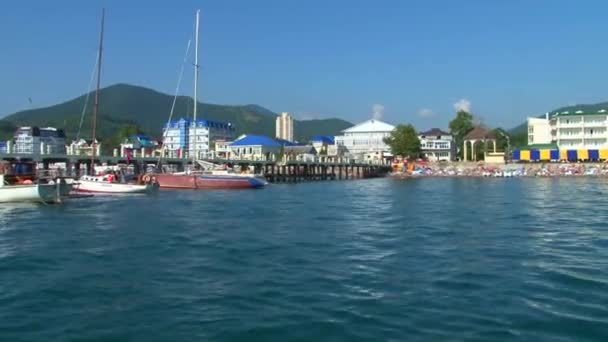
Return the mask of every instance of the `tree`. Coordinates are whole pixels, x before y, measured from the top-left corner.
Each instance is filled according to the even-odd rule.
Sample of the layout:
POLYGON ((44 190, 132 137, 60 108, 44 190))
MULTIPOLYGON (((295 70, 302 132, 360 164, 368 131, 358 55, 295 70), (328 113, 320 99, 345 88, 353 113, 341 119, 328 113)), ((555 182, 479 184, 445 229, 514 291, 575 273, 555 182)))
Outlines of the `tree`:
POLYGON ((400 124, 391 132, 390 136, 385 138, 384 142, 391 148, 391 152, 395 155, 400 155, 412 159, 417 158, 420 153, 420 143, 415 128, 410 124, 400 124))
POLYGON ((133 135, 143 133, 143 131, 139 125, 135 124, 126 124, 121 126, 119 130, 111 137, 102 141, 102 146, 105 153, 111 153, 114 148, 118 148, 120 144, 121 144, 128 138, 133 135))
POLYGON ((496 138, 497 150, 507 152, 508 148, 510 148, 511 136, 508 132, 501 128, 497 128, 493 130, 493 132, 496 138))
POLYGON ((126 139, 133 135, 139 134, 144 132, 143 131, 138 124, 126 124, 121 127, 117 133, 116 136, 120 143, 121 143, 126 139))
POLYGON ((459 152, 459 156, 462 157, 462 149, 464 138, 474 127, 473 119, 473 115, 465 110, 460 110, 456 113, 456 117, 450 121, 449 126, 451 132, 457 145, 459 152))
POLYGON ((513 134, 511 137, 511 147, 523 147, 527 146, 528 142, 528 138, 527 129, 526 131, 513 134))

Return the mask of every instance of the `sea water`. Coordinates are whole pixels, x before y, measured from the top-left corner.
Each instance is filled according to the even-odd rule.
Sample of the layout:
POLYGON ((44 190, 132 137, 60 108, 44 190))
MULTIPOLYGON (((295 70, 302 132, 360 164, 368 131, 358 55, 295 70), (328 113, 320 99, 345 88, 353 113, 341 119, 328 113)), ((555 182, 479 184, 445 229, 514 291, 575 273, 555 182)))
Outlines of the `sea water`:
POLYGON ((205 191, 160 191, 157 195, 96 197, 68 201, 58 206, 4 205, 0 207, 0 341, 415 341, 465 340, 488 341, 608 341, 608 184, 601 178, 523 179, 486 179, 429 178, 398 180, 389 179, 273 185, 261 190, 205 191))

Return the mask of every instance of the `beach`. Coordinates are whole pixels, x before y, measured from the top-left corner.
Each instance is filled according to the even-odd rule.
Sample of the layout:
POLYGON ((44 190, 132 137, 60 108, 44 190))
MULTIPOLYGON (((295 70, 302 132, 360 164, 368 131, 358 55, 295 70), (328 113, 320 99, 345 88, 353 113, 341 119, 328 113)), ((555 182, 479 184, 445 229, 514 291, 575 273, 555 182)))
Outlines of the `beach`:
POLYGON ((446 177, 553 177, 566 176, 570 177, 575 176, 608 176, 608 163, 570 163, 564 162, 542 163, 522 163, 488 164, 481 162, 417 162, 412 172, 406 172, 404 167, 393 167, 392 176, 397 177, 427 176, 446 177))

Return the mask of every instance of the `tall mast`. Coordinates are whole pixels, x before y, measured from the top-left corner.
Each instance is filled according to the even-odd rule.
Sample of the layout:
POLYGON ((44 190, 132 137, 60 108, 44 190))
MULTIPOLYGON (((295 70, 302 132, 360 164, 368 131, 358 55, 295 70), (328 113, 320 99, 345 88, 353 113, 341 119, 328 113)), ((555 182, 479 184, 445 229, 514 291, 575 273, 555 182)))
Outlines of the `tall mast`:
POLYGON ((195 36, 195 51, 194 74, 194 93, 193 98, 194 102, 193 107, 194 131, 194 160, 198 159, 197 129, 197 97, 198 75, 198 70, 199 66, 198 61, 199 34, 199 20, 200 10, 197 10, 196 13, 195 36))
POLYGON ((97 66, 97 74, 96 89, 95 93, 93 113, 92 126, 92 139, 91 170, 91 174, 94 174, 95 167, 94 166, 97 146, 96 141, 96 123, 98 114, 99 102, 99 95, 100 85, 102 57, 103 40, 104 30, 105 8, 102 8, 101 25, 98 53, 97 66))

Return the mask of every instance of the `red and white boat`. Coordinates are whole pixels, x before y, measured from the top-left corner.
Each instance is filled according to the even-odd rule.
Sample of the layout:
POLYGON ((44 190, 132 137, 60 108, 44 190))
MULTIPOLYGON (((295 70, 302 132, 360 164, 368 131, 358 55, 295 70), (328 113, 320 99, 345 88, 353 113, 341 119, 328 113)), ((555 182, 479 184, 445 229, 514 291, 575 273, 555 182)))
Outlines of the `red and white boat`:
POLYGON ((161 188, 197 189, 236 189, 261 188, 269 184, 262 176, 249 173, 238 173, 231 170, 207 170, 200 172, 193 172, 189 174, 184 173, 180 174, 155 174, 153 175, 161 188))
MULTIPOLYGON (((193 162, 197 162, 202 170, 183 173, 155 173, 144 175, 144 180, 154 177, 161 188, 190 189, 236 189, 259 188, 263 187, 269 183, 260 175, 256 175, 249 172, 237 172, 231 169, 221 168, 214 164, 196 160, 198 153, 197 148, 198 144, 194 144, 194 157, 193 162)), ((193 121, 197 123, 197 109, 198 61, 198 42, 199 20, 199 12, 197 9, 195 23, 195 57, 194 70, 193 121)), ((197 129, 194 127, 194 136, 192 141, 198 141, 197 136, 197 129)), ((173 107, 169 118, 173 116, 173 107)))

